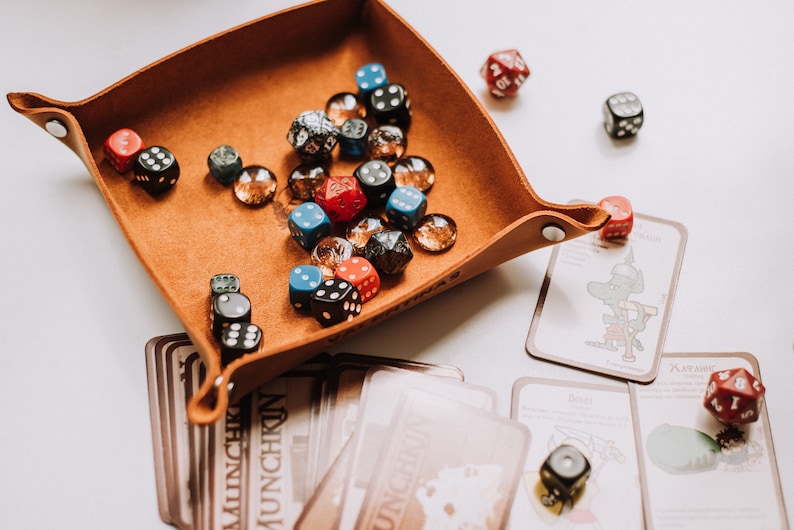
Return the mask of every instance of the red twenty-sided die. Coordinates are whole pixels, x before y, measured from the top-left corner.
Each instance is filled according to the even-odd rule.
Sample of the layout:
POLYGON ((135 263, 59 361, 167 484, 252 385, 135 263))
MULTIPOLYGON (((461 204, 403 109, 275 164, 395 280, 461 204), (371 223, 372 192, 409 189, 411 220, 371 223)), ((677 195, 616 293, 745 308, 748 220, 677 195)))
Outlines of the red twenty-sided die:
POLYGON ((765 389, 759 381, 744 368, 736 368, 715 372, 711 374, 705 394, 703 404, 706 409, 720 422, 727 425, 745 424, 757 421, 765 389))
POLYGON ((343 261, 336 270, 334 277, 351 282, 360 292, 362 304, 373 298, 378 292, 380 288, 380 277, 372 264, 365 257, 356 256, 343 261))
POLYGON ((611 218, 603 228, 599 232, 602 238, 607 239, 624 238, 632 231, 634 215, 630 201, 624 197, 620 196, 611 196, 603 199, 599 202, 599 206, 610 214, 611 218))
POLYGON ((322 208, 333 223, 349 221, 362 211, 367 203, 365 194, 357 179, 353 176, 329 176, 316 192, 314 200, 322 208))
POLYGON ((104 152, 107 159, 117 172, 124 173, 130 171, 137 155, 145 146, 140 136, 133 130, 126 128, 122 128, 110 135, 106 140, 104 144, 104 152))
POLYGON ((485 79, 491 94, 499 98, 516 96, 520 85, 530 76, 530 71, 520 53, 514 49, 496 52, 489 56, 481 68, 480 73, 485 79))

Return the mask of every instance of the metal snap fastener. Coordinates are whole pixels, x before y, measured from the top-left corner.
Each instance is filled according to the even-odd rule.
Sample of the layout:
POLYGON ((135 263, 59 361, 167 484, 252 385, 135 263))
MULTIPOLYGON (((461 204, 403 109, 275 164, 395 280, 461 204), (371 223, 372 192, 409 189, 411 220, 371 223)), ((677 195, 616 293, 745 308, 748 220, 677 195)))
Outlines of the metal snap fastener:
POLYGON ((45 127, 48 132, 53 136, 60 139, 66 137, 68 133, 68 130, 64 123, 57 119, 53 118, 46 122, 45 127))
POLYGON ((551 242, 558 242, 564 240, 566 235, 564 229, 558 225, 554 224, 547 224, 542 228, 541 233, 543 237, 547 240, 551 242))

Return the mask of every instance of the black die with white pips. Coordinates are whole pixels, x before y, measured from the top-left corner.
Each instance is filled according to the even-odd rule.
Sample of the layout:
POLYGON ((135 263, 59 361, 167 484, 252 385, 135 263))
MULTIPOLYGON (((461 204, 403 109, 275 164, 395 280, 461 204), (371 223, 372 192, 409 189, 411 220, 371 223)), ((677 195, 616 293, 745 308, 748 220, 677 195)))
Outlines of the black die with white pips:
POLYGON ((311 311, 316 320, 325 327, 351 320, 361 312, 362 302, 360 294, 356 287, 349 281, 336 278, 331 278, 323 282, 311 296, 311 311))
POLYGON ((585 484, 590 475, 591 466, 588 460, 578 449, 571 445, 562 444, 552 451, 542 465, 540 471, 540 480, 548 490, 548 495, 541 498, 543 505, 550 506, 559 501, 564 502, 571 500, 585 484))
POLYGON ((219 339, 225 327, 236 322, 251 322, 251 302, 247 296, 239 292, 228 292, 216 295, 213 299, 212 308, 212 328, 213 336, 219 339))
POLYGON ((622 138, 631 137, 637 134, 644 121, 644 114, 643 107, 638 97, 634 94, 630 92, 622 92, 610 96, 604 103, 603 108, 604 126, 608 134, 614 138, 622 138))
POLYGON ((262 336, 261 329, 256 325, 249 322, 235 322, 228 325, 223 329, 220 340, 221 346, 221 356, 222 364, 225 366, 245 354, 256 352, 259 348, 262 336))
POLYGON ((135 178, 139 185, 152 195, 160 194, 172 188, 180 177, 180 167, 174 155, 166 148, 159 146, 152 146, 141 151, 136 158, 133 167, 135 178))

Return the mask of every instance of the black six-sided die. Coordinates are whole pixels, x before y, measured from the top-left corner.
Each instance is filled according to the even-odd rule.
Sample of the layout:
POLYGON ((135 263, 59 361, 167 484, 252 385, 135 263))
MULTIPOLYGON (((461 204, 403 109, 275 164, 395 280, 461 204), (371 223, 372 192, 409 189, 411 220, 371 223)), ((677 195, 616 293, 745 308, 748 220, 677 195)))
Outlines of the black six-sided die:
POLYGON ((233 323, 238 322, 251 322, 251 303, 247 296, 239 292, 228 292, 216 295, 213 299, 212 309, 212 331, 214 337, 220 338, 224 328, 233 323))
POLYGON ((153 195, 165 192, 174 186, 180 175, 180 169, 177 160, 169 150, 160 146, 152 146, 141 151, 136 158, 132 168, 137 182, 149 193, 153 195))
POLYGON ((354 175, 360 183, 366 197, 368 206, 379 206, 386 203, 390 195, 396 188, 396 183, 392 170, 387 163, 381 160, 375 159, 363 163, 354 171, 354 175))
POLYGON ((331 278, 323 282, 311 295, 311 311, 316 320, 325 327, 342 322, 351 320, 361 312, 362 303, 360 294, 357 288, 349 281, 336 278, 331 278))
POLYGON ((224 327, 220 338, 221 350, 221 359, 224 366, 245 354, 257 352, 262 336, 261 329, 256 325, 249 322, 234 322, 224 327))
POLYGON ((396 125, 407 131, 410 126, 412 117, 411 108, 411 103, 407 92, 403 85, 396 83, 392 83, 381 87, 376 88, 370 95, 370 105, 374 119, 379 124, 383 125, 387 124, 392 125, 396 125))
POLYGON ((561 501, 571 500, 576 493, 583 487, 590 475, 591 466, 587 458, 574 446, 563 444, 554 449, 541 466, 540 473, 541 481, 550 494, 542 498, 543 504, 549 506, 561 501))
POLYGON ((240 280, 235 274, 215 274, 210 281, 211 297, 220 294, 232 292, 240 292, 240 280))
POLYGON ((644 119, 643 107, 638 97, 634 94, 630 92, 622 92, 611 96, 606 100, 603 106, 604 127, 609 135, 615 138, 623 138, 636 135, 643 123, 644 119))

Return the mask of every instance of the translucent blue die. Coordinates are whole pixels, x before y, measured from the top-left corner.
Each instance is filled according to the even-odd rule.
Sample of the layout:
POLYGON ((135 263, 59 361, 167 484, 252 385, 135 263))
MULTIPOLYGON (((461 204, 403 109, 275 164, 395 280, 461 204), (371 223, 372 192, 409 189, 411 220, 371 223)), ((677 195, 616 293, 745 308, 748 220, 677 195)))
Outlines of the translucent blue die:
POLYGON ((312 265, 298 265, 291 270, 289 280, 289 296, 290 304, 295 308, 301 310, 310 310, 312 295, 323 280, 323 274, 319 267, 312 265))
POLYGON ((369 100, 365 98, 376 88, 384 86, 388 84, 387 76, 383 65, 379 63, 371 63, 360 67, 355 74, 355 78, 359 93, 364 98, 364 102, 369 100))
POLYGON ((295 241, 301 246, 306 249, 312 249, 320 239, 329 235, 331 231, 331 223, 329 218, 319 205, 315 202, 307 201, 296 207, 290 214, 288 218, 288 225, 290 233, 295 241))
POLYGON ((425 214, 427 209, 427 200, 425 194, 413 186, 402 186, 395 189, 390 195, 386 205, 385 213, 389 222, 394 226, 410 232, 425 214))

